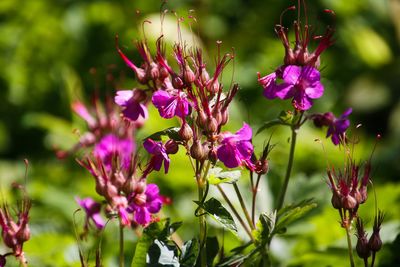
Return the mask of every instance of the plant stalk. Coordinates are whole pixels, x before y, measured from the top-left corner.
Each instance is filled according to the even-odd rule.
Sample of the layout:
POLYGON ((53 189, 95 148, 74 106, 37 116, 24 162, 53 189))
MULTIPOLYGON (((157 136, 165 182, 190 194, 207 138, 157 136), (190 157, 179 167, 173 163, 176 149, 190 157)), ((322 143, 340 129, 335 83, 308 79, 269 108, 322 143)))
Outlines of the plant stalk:
POLYGON ((123 225, 120 219, 119 230, 119 249, 120 247, 119 256, 119 267, 124 267, 124 238, 123 225))
POLYGON ((255 228, 255 227, 253 223, 249 213, 246 207, 242 196, 236 183, 233 183, 234 188, 238 198, 243 211, 250 227, 253 231, 255 228))
POLYGON ((296 126, 292 126, 292 132, 290 150, 287 168, 283 185, 278 199, 277 206, 276 206, 278 211, 282 208, 284 201, 288 185, 291 174, 291 172, 293 165, 295 148, 298 128, 296 126))
MULTIPOLYGON (((199 210, 200 215, 199 218, 199 233, 200 253, 201 267, 206 267, 207 265, 206 243, 206 218, 204 214, 205 211, 201 208, 199 210)), ((204 183, 201 178, 198 182, 198 199, 200 203, 203 199, 204 193, 204 183)))
POLYGON ((346 228, 345 226, 346 232, 347 240, 349 256, 350 264, 351 267, 354 267, 355 266, 354 262, 352 246, 351 239, 350 230, 350 226, 349 224, 346 228))

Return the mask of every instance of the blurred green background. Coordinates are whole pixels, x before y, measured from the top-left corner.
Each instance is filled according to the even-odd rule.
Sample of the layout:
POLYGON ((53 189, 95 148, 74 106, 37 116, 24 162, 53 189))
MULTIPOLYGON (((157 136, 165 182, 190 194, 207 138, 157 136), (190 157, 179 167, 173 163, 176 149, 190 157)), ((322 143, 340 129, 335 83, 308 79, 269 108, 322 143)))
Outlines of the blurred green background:
MULTIPOLYGON (((153 23, 143 25, 151 47, 159 32, 159 11, 162 3, 158 0, 134 1, 13 0, 0 0, 0 7, 0 138, 0 187, 2 198, 11 204, 16 194, 8 189, 13 181, 23 182, 24 172, 23 158, 28 158, 30 162, 27 189, 33 200, 31 215, 31 239, 24 248, 32 266, 80 266, 72 224, 72 214, 77 207, 73 196, 95 196, 92 177, 72 159, 62 161, 55 159, 54 148, 68 148, 78 141, 76 129, 83 133, 85 125, 70 109, 71 100, 88 101, 95 91, 102 96, 113 95, 116 89, 130 88, 136 85, 132 71, 125 66, 115 51, 115 36, 119 34, 121 46, 134 62, 140 62, 132 41, 143 38, 142 23, 147 18, 153 23)), ((323 33, 327 24, 336 26, 335 43, 322 57, 322 72, 326 95, 313 106, 313 112, 333 111, 338 116, 348 107, 353 107, 352 122, 352 133, 361 139, 356 148, 357 160, 366 160, 372 151, 376 134, 380 133, 382 137, 373 156, 373 177, 379 205, 387 214, 382 233, 385 246, 378 259, 380 266, 392 266, 399 258, 400 196, 400 0, 315 0, 308 2, 309 21, 314 27, 316 35, 323 33), (336 19, 323 12, 325 7, 336 12, 336 19), (362 124, 361 128, 354 130, 356 124, 362 124)), ((227 129, 236 131, 245 119, 255 130, 265 121, 272 119, 283 109, 290 108, 290 102, 269 101, 262 97, 262 89, 257 82, 257 71, 266 76, 282 63, 283 47, 273 31, 283 9, 298 2, 287 0, 219 0, 170 0, 165 7, 185 18, 182 30, 197 36, 196 43, 208 51, 208 61, 211 66, 216 50, 216 40, 222 40, 222 51, 229 52, 233 46, 236 52, 234 79, 242 86, 227 129), (189 9, 198 20, 192 26, 194 34, 189 31, 189 9)), ((288 202, 313 197, 317 200, 319 207, 272 244, 273 253, 283 266, 346 266, 345 234, 338 224, 339 216, 330 206, 330 194, 325 182, 326 159, 340 166, 344 153, 333 147, 324 137, 325 133, 309 125, 302 128, 297 149, 293 183, 289 188, 288 202), (322 139, 327 152, 316 142, 316 138, 322 139)), ((187 174, 183 153, 178 153, 173 159, 170 175, 153 174, 150 179, 160 184, 162 194, 173 197, 173 205, 164 209, 165 216, 186 222, 178 232, 185 241, 193 236, 194 211, 195 185, 193 178, 187 174)), ((273 131, 273 142, 276 146, 270 157, 270 173, 263 179, 259 202, 259 211, 269 210, 273 205, 271 201, 277 193, 286 163, 289 132, 285 129, 275 129, 254 138, 257 153, 273 131)), ((116 266, 117 243, 116 226, 111 223, 103 238, 104 266, 116 266)), ((178 123, 172 120, 162 122, 153 108, 151 117, 138 138, 178 123)), ((171 46, 176 33, 175 17, 171 15, 164 22, 167 45, 171 46)), ((372 196, 360 209, 360 214, 369 219, 371 228, 374 205, 372 196)), ((136 238, 133 232, 127 231, 127 263, 130 259, 136 238)), ((228 233, 224 235, 226 251, 239 243, 239 239, 228 233)), ((287 12, 283 18, 283 25, 290 27, 296 12, 287 12)), ((247 178, 243 177, 241 183, 245 195, 249 196, 247 178)), ((96 240, 88 240, 88 252, 96 240)), ((225 77, 228 83, 232 75, 227 73, 225 77)), ((82 224, 82 214, 77 214, 78 220, 82 224)), ((221 236, 221 230, 215 228, 215 233, 221 236)), ((0 246, 0 254, 7 251, 0 246)))

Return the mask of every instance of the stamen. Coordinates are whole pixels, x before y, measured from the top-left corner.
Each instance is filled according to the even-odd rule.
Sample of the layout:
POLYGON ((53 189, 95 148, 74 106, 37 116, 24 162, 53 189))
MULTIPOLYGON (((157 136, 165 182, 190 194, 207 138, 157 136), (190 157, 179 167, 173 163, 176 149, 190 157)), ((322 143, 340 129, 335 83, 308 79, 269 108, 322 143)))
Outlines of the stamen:
POLYGON ((287 8, 281 13, 280 18, 280 25, 282 25, 283 17, 283 16, 287 11, 291 10, 295 10, 296 8, 296 6, 292 5, 294 6, 291 6, 287 8))

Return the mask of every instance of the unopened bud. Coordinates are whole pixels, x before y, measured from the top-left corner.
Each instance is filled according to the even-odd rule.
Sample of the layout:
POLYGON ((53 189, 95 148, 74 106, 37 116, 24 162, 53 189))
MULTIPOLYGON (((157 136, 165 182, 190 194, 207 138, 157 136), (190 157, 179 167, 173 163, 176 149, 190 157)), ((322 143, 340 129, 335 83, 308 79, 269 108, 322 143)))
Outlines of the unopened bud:
POLYGON ((342 203, 341 198, 337 192, 333 192, 332 199, 331 197, 331 202, 332 206, 336 209, 338 209, 342 208, 342 203))
POLYGON ((379 231, 374 231, 371 236, 368 243, 368 246, 371 251, 376 252, 380 250, 382 246, 382 242, 380 236, 379 231))
POLYGON ((364 236, 360 236, 357 241, 356 248, 357 253, 360 258, 364 259, 368 258, 371 254, 371 252, 368 245, 368 241, 365 235, 364 236))
POLYGON ((223 109, 221 112, 221 120, 220 125, 224 125, 228 122, 229 118, 229 114, 227 109, 223 109))
POLYGON ((216 119, 212 117, 208 117, 206 121, 205 128, 205 129, 208 133, 212 133, 216 132, 218 128, 218 124, 216 119))
POLYGON ((145 192, 147 185, 146 187, 146 182, 141 180, 142 181, 140 181, 136 183, 135 192, 137 194, 141 194, 145 192))
POLYGON ((137 68, 136 71, 135 71, 138 82, 142 84, 147 84, 148 80, 146 73, 146 71, 145 70, 141 68, 137 68))
POLYGON ((219 108, 214 108, 212 114, 214 118, 215 118, 218 125, 220 125, 222 120, 222 116, 221 112, 219 108))
POLYGON ((122 171, 119 171, 115 173, 112 177, 112 181, 113 185, 117 188, 121 188, 125 183, 126 179, 122 171))
POLYGON ((19 230, 18 232, 16 236, 16 237, 20 244, 21 243, 22 243, 29 240, 30 236, 30 230, 28 224, 26 224, 24 228, 19 230))
POLYGON ((126 195, 129 195, 136 190, 136 183, 135 179, 131 178, 127 178, 123 186, 123 190, 126 195))
POLYGON ((161 66, 159 66, 159 76, 161 80, 162 80, 166 79, 169 75, 169 74, 166 68, 161 66))
POLYGON ((361 204, 363 203, 367 200, 368 196, 367 191, 367 187, 365 186, 361 186, 360 190, 361 200, 359 203, 361 204))
POLYGON ((353 193, 352 191, 352 194, 356 200, 357 202, 357 203, 361 204, 362 202, 362 196, 359 190, 357 189, 355 189, 353 193))
POLYGON ((200 142, 200 140, 196 140, 192 145, 190 149, 190 154, 192 157, 193 158, 202 161, 206 159, 207 155, 204 150, 203 146, 200 142))
POLYGON ((342 199, 343 208, 348 209, 346 210, 351 210, 355 208, 357 205, 358 204, 355 198, 350 195, 346 195, 348 196, 344 196, 342 199))
POLYGON ((207 85, 208 82, 210 78, 208 73, 204 67, 201 69, 201 73, 200 78, 203 85, 207 85))
POLYGON ((139 194, 134 197, 134 203, 139 206, 144 206, 142 205, 146 204, 146 199, 147 201, 146 194, 142 193, 143 194, 139 194))
POLYGON ((152 80, 154 80, 158 79, 160 75, 158 67, 156 63, 152 62, 150 65, 150 76, 152 80))
POLYGON ((178 152, 179 148, 178 144, 173 140, 171 139, 167 141, 165 145, 167 155, 168 154, 176 154, 178 152))
POLYGON ((198 112, 197 121, 197 125, 202 128, 204 128, 207 120, 207 116, 203 110, 201 110, 198 112))
POLYGON ((258 174, 264 174, 268 172, 269 166, 268 162, 265 158, 264 160, 258 160, 255 165, 255 172, 258 174))
POLYGON ((184 84, 181 78, 177 76, 173 78, 172 83, 173 87, 176 89, 182 89, 184 84))
POLYGON ((188 141, 193 137, 193 131, 191 127, 186 123, 184 123, 180 129, 178 133, 183 140, 188 141))
POLYGON ((211 80, 207 83, 206 88, 210 93, 216 94, 219 90, 220 86, 218 81, 216 79, 215 81, 211 80))
POLYGON ((186 65, 185 72, 184 71, 184 76, 186 83, 193 83, 195 81, 196 77, 194 73, 188 65, 186 65))
POLYGON ((214 164, 216 163, 217 159, 217 151, 215 147, 213 149, 209 149, 209 154, 208 159, 214 164))
POLYGON ((109 199, 111 199, 116 196, 118 195, 118 191, 116 187, 113 185, 109 183, 108 183, 106 187, 106 192, 104 193, 106 193, 105 197, 109 199))

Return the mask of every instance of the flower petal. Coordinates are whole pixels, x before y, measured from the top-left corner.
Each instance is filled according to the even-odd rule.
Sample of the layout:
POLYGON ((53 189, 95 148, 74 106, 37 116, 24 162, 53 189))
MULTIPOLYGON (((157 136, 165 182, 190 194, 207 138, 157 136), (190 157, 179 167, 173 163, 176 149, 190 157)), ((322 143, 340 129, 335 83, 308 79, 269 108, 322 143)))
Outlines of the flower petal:
POLYGON ((133 95, 133 91, 131 90, 119 90, 121 91, 117 91, 116 96, 115 95, 114 100, 117 105, 125 107, 129 101, 132 97, 133 95))

